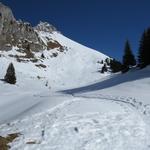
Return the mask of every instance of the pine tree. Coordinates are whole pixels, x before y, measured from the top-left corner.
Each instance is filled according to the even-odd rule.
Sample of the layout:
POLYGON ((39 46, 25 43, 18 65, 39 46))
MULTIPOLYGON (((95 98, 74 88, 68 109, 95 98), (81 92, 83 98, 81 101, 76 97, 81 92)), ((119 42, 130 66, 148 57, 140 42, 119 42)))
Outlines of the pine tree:
POLYGON ((12 63, 10 63, 7 69, 6 76, 5 74, 4 80, 8 83, 13 84, 17 83, 16 82, 15 69, 12 63))
POLYGON ((136 65, 136 61, 134 56, 130 47, 129 41, 127 40, 125 44, 124 54, 123 59, 123 66, 126 66, 124 67, 130 68, 132 66, 136 65))
POLYGON ((139 48, 138 59, 139 64, 140 68, 144 68, 146 66, 150 64, 150 28, 149 28, 145 31, 144 31, 143 35, 142 35, 139 48))

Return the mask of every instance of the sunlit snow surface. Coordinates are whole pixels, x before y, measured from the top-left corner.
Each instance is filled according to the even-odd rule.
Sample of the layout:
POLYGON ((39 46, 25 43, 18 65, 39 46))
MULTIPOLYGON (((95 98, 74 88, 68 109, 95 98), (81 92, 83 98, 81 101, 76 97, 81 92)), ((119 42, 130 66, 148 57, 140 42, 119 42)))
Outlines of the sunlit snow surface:
POLYGON ((144 150, 148 149, 148 145, 150 139, 148 127, 140 115, 134 111, 131 107, 125 104, 118 102, 118 103, 111 101, 92 99, 87 99, 80 98, 67 102, 65 102, 49 111, 32 116, 26 117, 25 119, 13 122, 8 125, 2 125, 0 128, 0 134, 5 135, 8 133, 12 133, 16 132, 21 134, 19 138, 11 144, 11 150, 16 150, 20 149, 33 150, 37 149, 44 150, 94 150, 133 150, 144 150), (36 142, 33 144, 26 144, 29 142, 36 142), (111 107, 112 109, 108 111, 111 107), (96 108, 94 109, 90 108, 96 108))

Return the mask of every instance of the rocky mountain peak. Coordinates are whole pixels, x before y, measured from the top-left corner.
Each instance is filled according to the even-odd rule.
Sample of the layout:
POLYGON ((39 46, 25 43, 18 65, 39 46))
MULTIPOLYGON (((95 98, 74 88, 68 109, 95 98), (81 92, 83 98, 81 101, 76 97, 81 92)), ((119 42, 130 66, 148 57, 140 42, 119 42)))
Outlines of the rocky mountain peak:
POLYGON ((59 43, 55 41, 51 42, 51 41, 47 36, 47 41, 45 42, 41 39, 38 33, 39 32, 41 31, 51 33, 55 31, 57 31, 58 32, 56 28, 52 25, 46 22, 40 22, 36 27, 32 27, 30 23, 21 21, 22 20, 16 20, 15 17, 14 17, 11 9, 0 2, 0 51, 7 51, 12 49, 12 47, 17 47, 22 50, 31 51, 38 51, 46 49, 52 49, 57 47, 58 48, 62 49, 62 47, 59 43))
POLYGON ((5 20, 10 21, 14 21, 15 19, 11 10, 8 6, 6 6, 0 2, 0 19, 4 21, 4 20, 7 21, 5 20))
POLYGON ((11 22, 15 21, 15 19, 11 10, 8 6, 6 6, 0 2, 0 35, 2 33, 2 29, 3 29, 5 23, 7 22, 11 22))
POLYGON ((21 21, 17 21, 13 15, 12 10, 8 7, 1 3, 0 4, 0 50, 11 50, 13 46, 15 46, 21 49, 29 49, 34 51, 38 50, 42 50, 44 47, 43 43, 39 38, 37 34, 34 30, 30 23, 23 22, 21 21))
POLYGON ((35 27, 34 28, 34 29, 39 31, 50 32, 50 33, 54 31, 58 31, 55 27, 47 22, 44 22, 40 21, 40 23, 35 27))

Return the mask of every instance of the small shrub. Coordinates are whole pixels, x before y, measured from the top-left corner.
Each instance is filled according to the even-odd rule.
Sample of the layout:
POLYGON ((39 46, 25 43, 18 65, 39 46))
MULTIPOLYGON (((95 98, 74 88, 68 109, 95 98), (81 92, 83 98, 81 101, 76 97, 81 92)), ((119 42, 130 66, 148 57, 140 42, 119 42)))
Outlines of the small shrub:
POLYGON ((43 59, 45 58, 45 57, 43 53, 41 55, 42 60, 43 59))
POLYGON ((106 58, 105 61, 108 67, 109 65, 110 67, 110 59, 108 58, 106 58))
POLYGON ((107 72, 108 70, 106 64, 104 64, 101 70, 101 73, 107 72))
POLYGON ((47 66, 43 64, 37 64, 34 66, 41 68, 46 68, 47 66))

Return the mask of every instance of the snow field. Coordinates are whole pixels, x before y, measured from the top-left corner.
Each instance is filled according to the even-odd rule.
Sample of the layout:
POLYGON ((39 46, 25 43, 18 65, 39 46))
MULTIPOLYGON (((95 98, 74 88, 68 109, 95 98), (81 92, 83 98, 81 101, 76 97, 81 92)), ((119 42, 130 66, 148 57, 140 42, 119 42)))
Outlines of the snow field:
POLYGON ((6 135, 9 133, 21 133, 20 137, 14 141, 11 145, 11 150, 23 149, 28 150, 40 149, 47 150, 47 149, 54 150, 92 150, 90 149, 99 150, 99 149, 106 150, 132 150, 136 149, 141 150, 147 150, 150 138, 147 124, 144 121, 140 114, 133 109, 127 104, 120 102, 113 101, 109 101, 104 99, 82 98, 72 98, 72 100, 67 101, 49 110, 49 111, 27 117, 24 119, 12 122, 13 123, 2 125, 0 128, 1 135, 6 135), (26 144, 29 142, 36 142, 33 144, 26 144))

